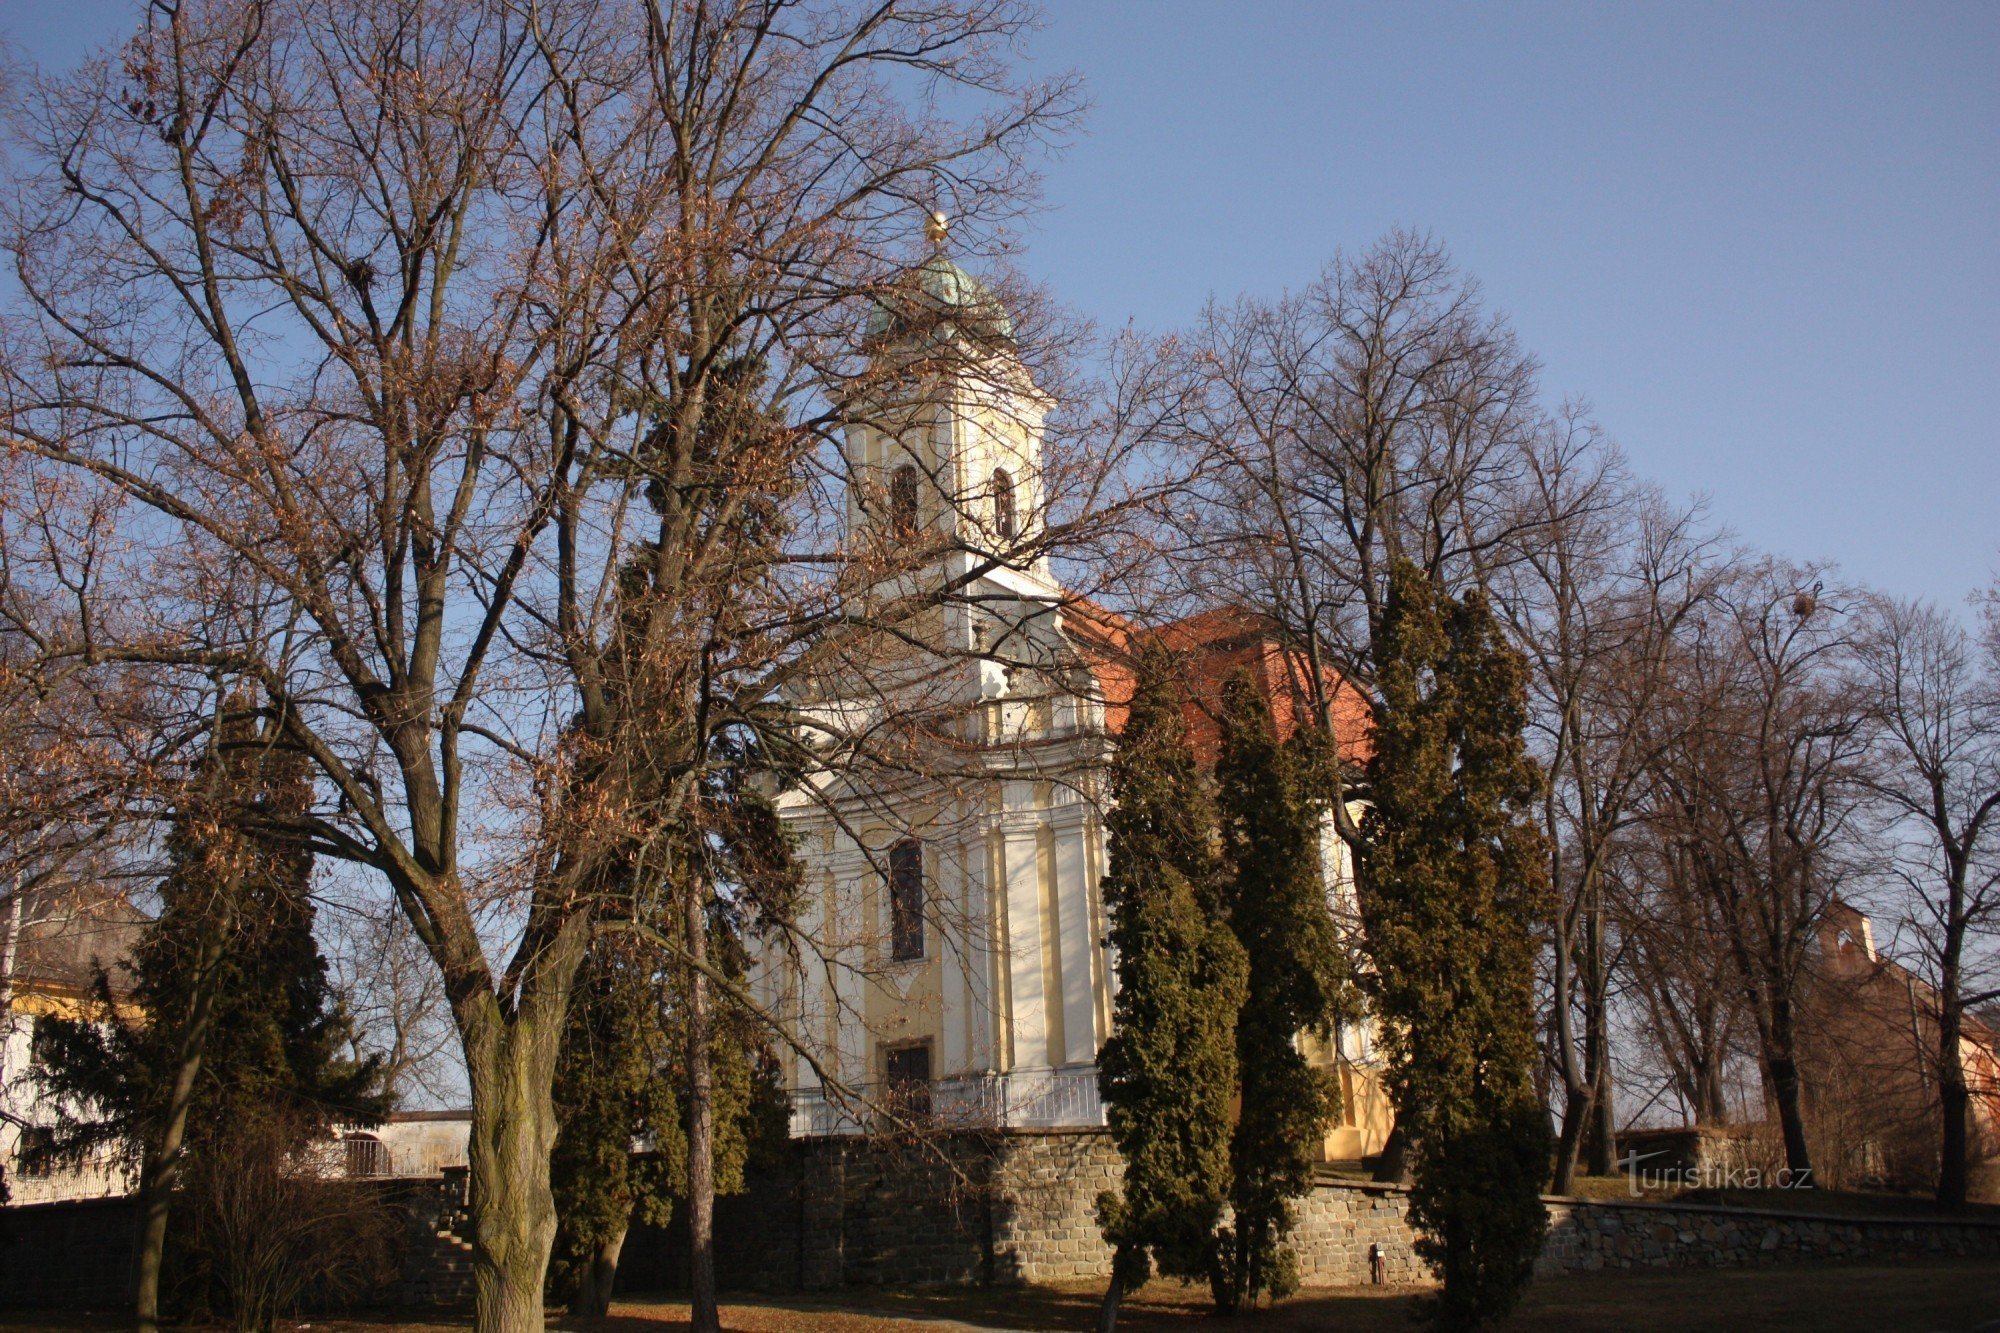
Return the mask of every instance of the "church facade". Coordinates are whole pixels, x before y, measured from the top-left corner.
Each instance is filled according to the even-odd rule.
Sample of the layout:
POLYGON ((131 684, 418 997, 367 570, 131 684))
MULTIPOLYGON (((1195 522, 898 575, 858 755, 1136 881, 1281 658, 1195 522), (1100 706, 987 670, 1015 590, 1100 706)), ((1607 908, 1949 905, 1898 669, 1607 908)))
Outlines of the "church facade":
MULTIPOLYGON (((1110 1034, 1118 976, 1099 886, 1107 868, 1103 776, 1130 695, 1129 648, 1141 630, 1060 586, 1042 556, 1002 559, 1011 550, 1031 551, 1047 498, 1041 429, 1050 405, 1015 354, 1005 311, 983 286, 940 253, 911 273, 913 297, 966 355, 903 385, 847 432, 848 542, 859 551, 873 542, 925 553, 884 580, 941 579, 952 593, 880 645, 880 660, 852 661, 809 706, 852 748, 874 747, 878 762, 830 766, 779 801, 805 870, 798 935, 814 948, 765 951, 752 975, 763 1002, 786 1014, 798 1040, 783 1054, 795 1136, 865 1133, 882 1105, 952 1127, 1034 1129, 1102 1126, 1095 1057, 1110 1034), (931 762, 899 764, 878 757, 912 741, 906 732, 922 732, 931 762)), ((1186 663, 1191 737, 1212 756, 1214 725, 1208 716, 1227 673, 1250 668, 1284 722, 1288 658, 1250 616, 1221 609, 1152 630, 1186 663)), ((1302 1036, 1312 1059, 1338 1069, 1346 1111, 1325 1147, 1330 1159, 1378 1151, 1389 1124, 1365 1025, 1324 1040, 1302 1036)), ((1352 920, 1354 898, 1345 849, 1329 828, 1321 856, 1337 917, 1352 920)), ((878 355, 896 355, 897 316, 887 308, 869 328, 878 355)))

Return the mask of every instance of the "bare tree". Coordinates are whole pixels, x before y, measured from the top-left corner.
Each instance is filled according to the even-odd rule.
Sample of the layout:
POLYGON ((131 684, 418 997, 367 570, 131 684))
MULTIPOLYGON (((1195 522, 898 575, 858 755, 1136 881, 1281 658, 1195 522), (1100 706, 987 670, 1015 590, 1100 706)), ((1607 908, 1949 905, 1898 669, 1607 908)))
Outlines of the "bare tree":
POLYGON ((1588 1147, 1590 1174, 1611 1172, 1616 1128, 1611 1070, 1611 992, 1620 944, 1611 931, 1610 890, 1624 840, 1638 817, 1649 766, 1666 737, 1645 721, 1667 690, 1676 636, 1717 579, 1712 541, 1693 512, 1674 509, 1626 474, 1622 462, 1577 408, 1570 407, 1531 458, 1529 495, 1546 520, 1498 575, 1499 604, 1530 663, 1535 741, 1550 780, 1540 810, 1558 907, 1552 923, 1550 1041, 1563 1098, 1553 1189, 1569 1193, 1581 1151, 1588 1147))
POLYGON ((1977 947, 2000 919, 2000 856, 1994 847, 2000 809, 2000 644, 1979 645, 1961 622, 1933 606, 1879 596, 1867 604, 1859 637, 1858 666, 1867 694, 1879 764, 1871 771, 1871 790, 1888 808, 1898 848, 1894 872, 1908 888, 1908 921, 1930 978, 1926 1019, 1936 1025, 1935 1078, 1942 1118, 1937 1197, 1946 1207, 1962 1207, 1968 1198, 1973 1098, 1963 1049, 1966 1011, 1999 995, 1976 980, 1982 959, 1977 947))
POLYGON ((358 893, 337 895, 322 919, 327 922, 329 964, 344 1007, 352 1020, 351 1041, 355 1060, 374 1058, 380 1061, 384 1090, 399 1109, 418 1104, 438 1108, 464 1104, 465 1078, 448 1002, 438 971, 397 906, 358 893))
POLYGON ((1631 1059, 1634 1067, 1650 1061, 1665 1078, 1660 1094, 1671 1093, 1691 1125, 1720 1126, 1731 1121, 1732 1068, 1745 1058, 1746 1009, 1731 952, 1719 945, 1725 931, 1712 900, 1695 886, 1690 853, 1672 838, 1667 824, 1647 821, 1627 831, 1606 874, 1607 904, 1620 943, 1624 998, 1629 1000, 1643 1047, 1631 1059))
POLYGON ((803 7, 757 1, 621 7, 500 0, 160 0, 130 44, 69 79, 37 84, 25 120, 27 173, 6 228, 18 289, 0 350, 9 461, 111 517, 104 527, 47 526, 17 548, 41 593, 68 601, 63 633, 34 641, 43 688, 140 667, 192 681, 247 680, 285 744, 312 761, 320 800, 296 822, 314 851, 381 875, 441 977, 472 1089, 473 1232, 481 1328, 537 1330, 551 1236, 549 1087, 564 1008, 607 875, 683 816, 732 727, 779 736, 759 706, 864 612, 856 601, 883 573, 830 538, 846 461, 826 444, 892 370, 861 355, 855 332, 905 268, 912 202, 943 198, 976 238, 1024 199, 1024 154, 1074 107, 1070 84, 1019 82, 1005 57, 1030 16, 1009 2, 803 7))
POLYGON ((1802 1063, 1801 1005, 1810 978, 1819 920, 1858 855, 1863 826, 1864 739, 1861 712, 1844 676, 1851 645, 1840 597, 1827 595, 1816 571, 1766 559, 1742 568, 1695 621, 1679 653, 1672 695, 1650 718, 1664 736, 1650 774, 1648 813, 1717 921, 1755 1031, 1765 1090, 1780 1122, 1788 1168, 1802 1184, 1811 1184, 1813 1160, 1807 1137, 1807 1091, 1802 1063))

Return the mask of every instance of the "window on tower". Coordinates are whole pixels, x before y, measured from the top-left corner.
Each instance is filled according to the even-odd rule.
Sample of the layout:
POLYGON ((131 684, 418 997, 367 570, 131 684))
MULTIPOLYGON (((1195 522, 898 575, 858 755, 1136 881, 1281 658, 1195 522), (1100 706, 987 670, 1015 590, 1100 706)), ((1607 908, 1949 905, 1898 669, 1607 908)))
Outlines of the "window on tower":
POLYGON ((991 482, 994 532, 1002 541, 1012 541, 1017 535, 1015 484, 1005 468, 995 468, 991 482))
POLYGON ((890 848, 888 859, 891 958, 896 961, 921 960, 925 951, 923 847, 917 839, 907 837, 890 848))
POLYGON ((892 476, 889 491, 889 519, 891 532, 897 536, 906 538, 915 536, 918 528, 918 472, 913 464, 905 464, 896 468, 892 476))

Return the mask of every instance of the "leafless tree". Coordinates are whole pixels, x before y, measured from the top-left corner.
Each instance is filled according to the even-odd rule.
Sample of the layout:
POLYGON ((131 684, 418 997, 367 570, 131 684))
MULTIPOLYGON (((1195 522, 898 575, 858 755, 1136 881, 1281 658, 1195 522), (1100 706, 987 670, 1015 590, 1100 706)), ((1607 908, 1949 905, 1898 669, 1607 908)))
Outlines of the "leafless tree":
POLYGON ((1766 1092, 1780 1123, 1788 1168, 1803 1182, 1812 1180, 1801 1038, 1802 1012, 1822 913, 1855 866, 1864 825, 1865 742, 1860 711, 1845 676, 1851 642, 1843 593, 1826 591, 1818 571, 1767 559, 1745 563, 1693 622, 1677 654, 1672 692, 1649 718, 1661 734, 1649 775, 1648 817, 1716 922, 1752 1023, 1766 1092))
POLYGON ((332 977, 353 1024, 351 1037, 354 1059, 379 1058, 384 1089, 403 1110, 415 1105, 442 1108, 463 1104, 465 1079, 449 1006, 439 974, 400 910, 371 894, 341 892, 321 912, 329 936, 327 954, 332 977))
POLYGON ((1871 790, 1888 808, 1896 850, 1894 873, 1908 889, 1906 918, 1930 982, 1926 1018, 1936 1026, 1935 1077, 1942 1119, 1937 1197, 1947 1207, 1963 1207, 1968 1197, 1973 1095, 1964 1054, 1966 1012, 2000 993, 1981 984, 1991 982, 1995 959, 1981 951, 2000 922, 2000 837, 2000 643, 1979 644, 1960 621, 1939 608, 1880 596, 1867 603, 1858 635, 1858 670, 1867 696, 1878 763, 1871 771, 1871 790))
POLYGON ((1715 544, 1693 511, 1676 509, 1627 475, 1622 461, 1578 408, 1570 407, 1531 457, 1528 494, 1545 520, 1497 575, 1499 604, 1532 668, 1533 735, 1550 780, 1542 802, 1542 819, 1559 906, 1551 930, 1550 1041, 1563 1101, 1553 1189, 1569 1193, 1581 1150, 1588 1147, 1591 1174, 1611 1172, 1616 1129, 1611 1068, 1611 995, 1620 942, 1611 930, 1610 885, 1621 858, 1621 844, 1638 818, 1648 767, 1666 736, 1645 722, 1667 691, 1675 641, 1690 614, 1711 594, 1718 575, 1715 544))
MULTIPOLYGON (((0 349, 7 459, 102 525, 44 524, 14 545, 37 595, 62 600, 61 632, 33 640, 39 689, 143 668, 176 682, 245 681, 285 743, 313 762, 321 800, 299 823, 315 852, 379 874, 440 974, 471 1081, 475 1263, 481 1328, 537 1330, 551 1233, 549 1085, 563 1010, 606 877, 660 828, 679 828, 730 727, 786 736, 760 708, 855 623, 907 620, 918 608, 864 596, 914 552, 845 550, 829 520, 849 479, 834 440, 883 377, 921 371, 863 356, 855 334, 909 263, 912 204, 944 203, 976 244, 1026 198, 1026 154, 1075 107, 1069 82, 1022 83, 1006 57, 1031 15, 1003 0, 913 5, 514 3, 510 0, 159 0, 132 42, 69 78, 35 84, 23 120, 25 174, 4 238, 18 288, 0 349)), ((193 716, 147 744, 169 755, 202 729, 193 716)), ((697 1288, 701 1323, 714 1326, 712 1289, 697 1288)))
POLYGON ((1606 874, 1606 906, 1619 942, 1623 987, 1618 991, 1630 1012, 1635 1044, 1628 1062, 1635 1082, 1648 1069, 1664 1083, 1657 1094, 1673 1096, 1690 1124, 1702 1127, 1727 1125, 1737 1116, 1730 1097, 1736 1067, 1756 1059, 1742 992, 1730 951, 1722 945, 1724 930, 1711 899, 1694 884, 1691 857, 1663 822, 1641 821, 1621 838, 1606 874))
MULTIPOLYGON (((1267 615, 1303 669, 1292 685, 1330 736, 1381 719, 1376 686, 1390 566, 1405 558, 1446 590, 1488 585, 1548 519, 1533 503, 1533 460, 1552 423, 1537 396, 1536 367, 1503 320, 1485 308, 1477 283, 1455 268, 1441 245, 1427 236, 1397 231, 1358 255, 1337 257, 1309 286, 1278 299, 1212 307, 1193 334, 1168 346, 1182 382, 1195 387, 1162 424, 1186 440, 1189 496, 1170 526, 1179 586, 1161 590, 1180 603, 1229 603, 1267 615)), ((1360 822, 1350 811, 1357 773, 1348 773, 1327 796, 1333 823, 1362 865, 1368 853, 1360 822)), ((1393 1134, 1383 1173, 1398 1174, 1401 1137, 1393 1134)))

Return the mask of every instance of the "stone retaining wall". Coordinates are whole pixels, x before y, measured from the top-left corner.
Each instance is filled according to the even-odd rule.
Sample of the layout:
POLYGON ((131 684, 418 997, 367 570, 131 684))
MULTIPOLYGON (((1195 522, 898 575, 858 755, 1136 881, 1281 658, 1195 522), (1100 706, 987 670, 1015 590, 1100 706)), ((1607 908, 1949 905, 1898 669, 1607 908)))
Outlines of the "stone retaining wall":
POLYGON ((1839 1217, 1701 1206, 1550 1199, 1551 1229, 1536 1271, 1542 1276, 1636 1268, 1726 1267, 1820 1261, 1955 1257, 2000 1258, 2000 1223, 1963 1221, 1839 1217))
MULTIPOLYGON (((1122 1177, 1122 1164, 1103 1130, 999 1132, 923 1146, 834 1137, 798 1141, 788 1170, 759 1179, 750 1195, 717 1201, 719 1275, 727 1286, 785 1290, 939 1283, 1033 1283, 1108 1277, 1111 1256, 1097 1229, 1093 1201, 1122 1177)), ((1625 1268, 1730 1266, 1849 1259, 1958 1255, 2000 1257, 2000 1223, 1843 1218, 1705 1207, 1551 1198, 1551 1234, 1536 1271, 1544 1276, 1625 1268)), ((1292 1243, 1304 1283, 1319 1286, 1424 1283, 1431 1277, 1415 1250, 1406 1191, 1390 1185, 1322 1184, 1298 1204, 1292 1243)), ((633 1235, 620 1285, 631 1291, 683 1282, 686 1252, 669 1231, 633 1235)))

